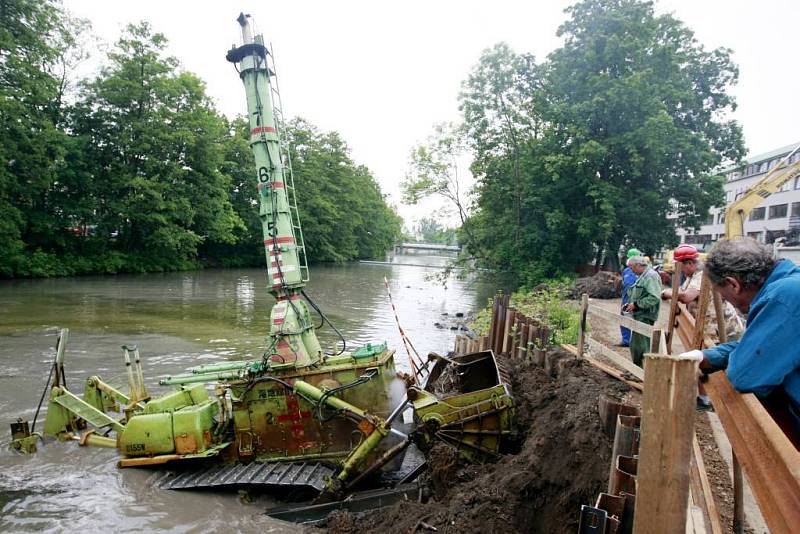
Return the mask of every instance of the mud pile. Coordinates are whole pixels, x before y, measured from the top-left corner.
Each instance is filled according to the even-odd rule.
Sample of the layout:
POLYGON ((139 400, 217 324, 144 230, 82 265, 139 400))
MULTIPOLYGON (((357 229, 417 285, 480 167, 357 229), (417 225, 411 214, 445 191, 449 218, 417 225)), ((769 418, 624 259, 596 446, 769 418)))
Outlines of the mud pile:
POLYGON ((461 464, 452 450, 444 444, 435 446, 429 454, 428 488, 432 496, 427 503, 404 502, 371 514, 357 515, 341 512, 327 525, 331 532, 360 532, 371 531, 398 532, 423 531, 429 525, 447 532, 476 532, 515 531, 553 533, 576 532, 581 504, 592 504, 607 482, 611 443, 603 432, 598 412, 598 399, 601 394, 620 399, 627 391, 627 386, 602 374, 588 364, 578 361, 559 348, 550 353, 552 361, 562 358, 555 367, 559 376, 553 379, 543 368, 531 363, 506 362, 512 378, 521 435, 516 453, 503 456, 497 463, 480 466, 461 464))
POLYGON ((572 296, 577 299, 584 293, 592 298, 611 299, 620 297, 622 285, 620 276, 615 273, 601 271, 590 277, 580 278, 576 280, 572 296))

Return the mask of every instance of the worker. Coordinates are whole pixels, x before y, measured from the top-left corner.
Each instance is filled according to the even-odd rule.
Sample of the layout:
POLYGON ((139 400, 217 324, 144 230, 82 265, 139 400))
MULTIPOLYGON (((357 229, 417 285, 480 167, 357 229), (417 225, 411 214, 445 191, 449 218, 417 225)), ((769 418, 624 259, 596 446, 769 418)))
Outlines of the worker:
MULTIPOLYGON (((723 298, 747 316, 747 327, 739 340, 725 343, 702 351, 701 369, 707 372, 725 369, 732 385, 737 391, 754 393, 770 407, 776 408, 785 415, 793 432, 800 432, 800 345, 796 337, 800 329, 800 269, 788 260, 776 260, 772 248, 749 238, 719 241, 710 253, 706 266, 710 281, 723 298)), ((698 351, 692 351, 698 357, 698 351)))
MULTIPOLYGON (((629 302, 622 308, 625 313, 632 313, 633 319, 650 325, 654 324, 658 316, 661 302, 660 298, 661 286, 660 278, 648 263, 644 256, 633 256, 629 261, 631 268, 638 278, 628 292, 629 302)), ((642 368, 643 355, 650 350, 650 338, 634 331, 631 336, 630 349, 633 362, 642 368)))
MULTIPOLYGON (((621 307, 624 307, 628 302, 628 290, 632 287, 636 280, 637 276, 630 267, 628 262, 632 257, 641 255, 641 252, 635 248, 630 248, 626 254, 626 266, 622 273, 622 292, 621 307)), ((621 341, 618 346, 625 347, 629 347, 630 343, 631 331, 627 328, 620 325, 621 341)), ((621 308, 621 313, 624 314, 624 313, 621 308)))
MULTIPOLYGON (((702 268, 699 259, 699 253, 694 246, 686 244, 681 244, 673 251, 673 261, 675 268, 679 268, 683 276, 683 280, 679 288, 678 301, 687 304, 687 308, 694 316, 697 306, 697 300, 700 293, 702 277, 702 268)), ((661 299, 668 300, 672 298, 672 289, 667 289, 661 292, 661 299)))

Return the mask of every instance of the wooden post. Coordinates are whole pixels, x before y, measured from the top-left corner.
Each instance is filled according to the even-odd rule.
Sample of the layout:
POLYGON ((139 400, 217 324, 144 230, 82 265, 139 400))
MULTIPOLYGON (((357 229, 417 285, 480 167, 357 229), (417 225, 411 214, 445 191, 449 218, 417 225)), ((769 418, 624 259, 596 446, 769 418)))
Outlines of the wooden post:
POLYGON ((503 330, 501 348, 501 353, 508 353, 510 348, 512 334, 513 336, 512 327, 516 314, 516 310, 512 308, 507 310, 505 324, 504 322, 503 330))
POLYGON ((678 300, 678 295, 680 288, 680 269, 678 264, 674 262, 673 264, 675 269, 672 279, 672 297, 670 301, 670 308, 667 331, 667 341, 666 350, 668 354, 672 354, 672 343, 674 338, 674 334, 678 300))
POLYGON ((527 346, 529 337, 529 319, 525 317, 525 322, 521 324, 520 333, 519 343, 519 347, 516 356, 522 359, 527 359, 527 346))
POLYGON ((495 326, 498 320, 499 304, 499 295, 495 295, 493 299, 492 306, 492 316, 489 328, 488 337, 489 335, 489 346, 494 347, 494 333, 495 326))
POLYGON ((513 322, 512 334, 512 338, 510 344, 509 353, 512 358, 517 358, 517 349, 521 335, 522 317, 524 317, 520 314, 517 314, 513 322))
POLYGON ((685 533, 687 517, 687 505, 689 494, 693 431, 693 419, 695 407, 697 359, 665 355, 645 354, 645 380, 642 407, 641 436, 636 505, 633 530, 638 534, 685 533))
POLYGON ((577 351, 578 349, 578 358, 582 358, 585 350, 585 336, 587 324, 588 300, 588 295, 584 293, 581 298, 580 318, 577 351))
POLYGON ((502 353, 503 335, 506 316, 505 298, 503 297, 499 305, 497 321, 494 327, 494 340, 492 350, 497 354, 502 353))
POLYGON ((724 314, 724 304, 720 294, 714 289, 712 293, 713 297, 713 300, 717 325, 717 336, 720 343, 724 343, 727 342, 727 332, 724 314))
POLYGON ((666 349, 662 344, 663 335, 661 329, 654 329, 651 338, 651 352, 655 354, 662 354, 666 353, 666 349))
POLYGON ((733 466, 733 483, 734 499, 733 522, 733 530, 735 534, 742 534, 744 531, 744 510, 743 501, 744 497, 743 492, 743 482, 742 471, 735 452, 732 453, 733 466))
POLYGON ((702 349, 705 335, 705 329, 706 317, 711 296, 711 283, 706 272, 704 272, 702 280, 700 294, 698 298, 698 306, 695 318, 695 326, 694 335, 691 347, 687 347, 687 349, 702 349))

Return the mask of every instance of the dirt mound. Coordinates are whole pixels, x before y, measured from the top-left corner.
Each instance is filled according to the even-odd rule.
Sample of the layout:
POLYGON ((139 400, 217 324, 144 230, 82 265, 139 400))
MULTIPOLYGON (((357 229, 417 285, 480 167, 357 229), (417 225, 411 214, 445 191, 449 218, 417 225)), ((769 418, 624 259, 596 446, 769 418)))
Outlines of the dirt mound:
POLYGON ((618 274, 610 272, 601 271, 590 277, 580 278, 576 280, 573 292, 573 298, 578 298, 585 293, 591 298, 610 299, 619 298, 621 294, 622 283, 621 278, 618 274))
POLYGON ((514 531, 555 533, 576 531, 581 504, 591 504, 607 483, 611 444, 603 432, 598 413, 598 398, 602 394, 621 399, 628 388, 557 348, 554 355, 564 358, 556 367, 559 377, 553 378, 542 368, 530 363, 505 363, 511 373, 521 436, 518 453, 506 455, 496 463, 481 466, 456 464, 454 453, 442 444, 434 448, 429 488, 433 496, 427 503, 403 502, 376 513, 352 516, 353 522, 336 517, 337 532, 363 532, 367 531, 408 532, 418 528, 424 523, 449 532, 481 532, 514 531))

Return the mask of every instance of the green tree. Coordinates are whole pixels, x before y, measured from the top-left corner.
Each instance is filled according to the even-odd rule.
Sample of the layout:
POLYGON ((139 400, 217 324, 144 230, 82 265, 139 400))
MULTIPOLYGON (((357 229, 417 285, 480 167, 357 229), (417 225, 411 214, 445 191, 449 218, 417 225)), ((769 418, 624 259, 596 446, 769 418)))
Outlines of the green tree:
POLYGON ((422 243, 438 243, 448 245, 456 245, 458 240, 457 229, 453 228, 448 228, 444 226, 437 220, 433 218, 424 217, 419 220, 416 228, 416 232, 422 243))
POLYGON ((722 181, 712 173, 723 162, 738 160, 743 153, 741 129, 726 116, 736 106, 728 91, 738 76, 727 49, 706 51, 683 24, 668 15, 655 16, 652 3, 635 0, 585 0, 566 10, 571 17, 558 30, 565 43, 538 66, 529 55, 517 55, 502 43, 486 51, 464 85, 461 98, 466 134, 474 156, 472 170, 476 180, 474 208, 464 227, 473 247, 484 251, 483 264, 516 274, 521 281, 533 282, 571 269, 575 264, 606 255, 614 258, 621 245, 632 242, 650 253, 675 241, 675 225, 696 226, 712 205, 722 205, 722 181))
POLYGON ((60 234, 62 230, 57 224, 58 210, 51 196, 65 150, 66 135, 57 127, 63 113, 62 98, 66 79, 59 70, 65 56, 73 49, 76 27, 83 28, 86 24, 67 16, 56 2, 51 1, 7 0, 0 3, 0 214, 0 276, 51 274, 53 260, 47 256, 52 247, 51 236, 60 234))
POLYGON ((558 172, 569 177, 587 198, 578 208, 598 222, 591 225, 593 242, 598 251, 605 249, 615 256, 623 242, 634 243, 650 252, 675 241, 675 221, 691 227, 698 225, 711 206, 723 204, 722 179, 712 173, 722 162, 738 160, 744 153, 740 126, 726 117, 736 106, 729 90, 739 75, 727 49, 705 50, 686 26, 668 14, 655 16, 652 2, 633 0, 586 0, 567 9, 571 18, 559 28, 558 35, 565 39, 564 46, 552 53, 548 60, 546 121, 554 126, 547 131, 553 144, 563 156, 557 166, 558 172))
POLYGON ((93 147, 83 163, 91 176, 90 185, 94 198, 91 224, 97 228, 98 239, 103 248, 112 248, 125 254, 125 265, 109 265, 110 270, 164 270, 186 268, 195 264, 204 246, 233 242, 242 222, 233 210, 229 198, 230 178, 220 172, 228 133, 228 122, 216 112, 205 92, 205 84, 193 74, 181 71, 175 58, 165 56, 166 38, 161 34, 153 32, 147 22, 129 26, 108 56, 109 63, 97 78, 82 85, 80 100, 73 110, 73 130, 79 145, 93 147))

